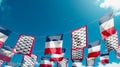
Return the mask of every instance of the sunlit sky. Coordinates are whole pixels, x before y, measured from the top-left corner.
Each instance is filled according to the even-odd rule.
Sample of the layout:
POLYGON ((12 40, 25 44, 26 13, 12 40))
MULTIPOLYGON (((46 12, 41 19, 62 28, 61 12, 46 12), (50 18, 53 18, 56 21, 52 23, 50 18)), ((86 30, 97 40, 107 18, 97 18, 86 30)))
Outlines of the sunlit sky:
MULTIPOLYGON (((120 18, 119 14, 120 8, 120 1, 118 0, 0 0, 0 25, 13 31, 9 38, 6 42, 9 46, 14 47, 18 38, 19 34, 25 34, 33 36, 36 36, 36 38, 33 50, 33 54, 37 54, 38 56, 38 62, 35 66, 35 67, 39 67, 40 59, 44 54, 45 41, 46 41, 45 39, 47 35, 64 34, 63 43, 63 47, 67 49, 67 51, 65 55, 65 58, 70 58, 71 39, 71 37, 70 32, 75 29, 85 25, 89 26, 88 27, 88 43, 92 42, 96 40, 101 39, 100 31, 99 30, 99 26, 98 22, 100 17, 101 17, 113 9, 115 15, 114 18, 115 23, 115 27, 118 31, 118 36, 120 33, 120 18)), ((22 55, 20 55, 16 54, 12 59, 11 62, 13 62, 17 64, 20 64, 22 60, 22 55), (19 60, 18 58, 19 56, 19 60)), ((116 59, 114 51, 113 50, 110 54, 110 65, 112 62, 119 63, 120 61, 116 59), (114 56, 114 60, 113 58, 114 56)), ((83 66, 86 65, 86 60, 85 58, 87 54, 87 48, 85 48, 85 55, 83 61, 83 66)), ((105 48, 103 40, 101 44, 104 50, 101 50, 101 52, 105 52, 105 48)), ((97 67, 99 63, 99 56, 96 60, 95 67, 97 67)), ((69 67, 71 67, 71 60, 69 60, 69 67)))

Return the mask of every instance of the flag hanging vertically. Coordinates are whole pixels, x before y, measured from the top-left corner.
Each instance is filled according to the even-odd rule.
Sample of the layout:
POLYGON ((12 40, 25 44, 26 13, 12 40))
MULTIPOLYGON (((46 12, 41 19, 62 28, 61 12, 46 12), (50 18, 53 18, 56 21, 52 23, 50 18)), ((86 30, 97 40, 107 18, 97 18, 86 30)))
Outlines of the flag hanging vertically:
POLYGON ((82 63, 81 60, 72 60, 72 67, 82 67, 82 63))
POLYGON ((23 35, 20 35, 18 40, 13 50, 14 53, 18 53, 27 55, 31 55, 33 46, 34 44, 35 37, 23 35))
POLYGON ((86 58, 87 66, 87 67, 91 66, 89 67, 94 67, 95 63, 95 58, 93 57, 89 58, 86 58))
POLYGON ((100 62, 103 64, 105 64, 109 63, 109 53, 103 53, 105 54, 101 54, 100 58, 100 62))
POLYGON ((103 39, 104 39, 110 36, 111 35, 116 33, 116 30, 114 28, 114 23, 113 12, 111 12, 107 14, 101 18, 100 19, 99 23, 100 27, 100 31, 103 39))
POLYGON ((37 56, 33 54, 30 55, 32 56, 24 55, 23 60, 21 66, 22 67, 34 67, 34 65, 35 65, 37 60, 37 56))
POLYGON ((116 32, 117 33, 113 34, 105 39, 105 43, 108 50, 108 51, 112 50, 116 50, 119 46, 118 33, 116 32))
POLYGON ((59 34, 61 35, 48 36, 47 37, 46 39, 45 50, 44 54, 62 54, 62 47, 63 39, 62 41, 63 37, 63 34, 59 34))
POLYGON ((50 57, 50 61, 58 61, 56 62, 62 61, 62 60, 64 57, 66 49, 64 47, 62 50, 62 54, 52 54, 51 59, 50 57))
POLYGON ((52 67, 52 63, 49 59, 49 57, 43 57, 41 58, 40 67, 52 67))
POLYGON ((71 57, 72 60, 82 60, 83 58, 83 53, 84 55, 83 51, 84 53, 84 49, 87 45, 87 26, 84 26, 80 28, 72 31, 71 33, 72 37, 72 44, 71 57))
POLYGON ((7 39, 11 32, 11 31, 2 27, 0 27, 0 49, 4 43, 7 39))
POLYGON ((0 67, 1 67, 4 62, 3 60, 0 60, 0 67))
POLYGON ((88 56, 86 57, 90 58, 94 57, 94 58, 100 55, 100 40, 97 40, 97 41, 90 43, 88 47, 88 56))
POLYGON ((58 62, 57 63, 57 67, 68 67, 68 59, 64 59, 66 58, 62 59, 62 61, 58 62))

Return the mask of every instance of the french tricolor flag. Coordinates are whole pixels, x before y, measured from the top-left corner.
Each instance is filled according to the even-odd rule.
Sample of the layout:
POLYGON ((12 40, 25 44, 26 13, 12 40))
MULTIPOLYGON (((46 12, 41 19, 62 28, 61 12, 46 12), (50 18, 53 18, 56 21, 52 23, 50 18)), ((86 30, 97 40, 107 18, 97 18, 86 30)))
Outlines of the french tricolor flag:
POLYGON ((96 57, 100 55, 100 41, 98 39, 97 41, 90 43, 88 47, 88 58, 95 57, 96 57))
POLYGON ((61 35, 48 36, 47 37, 46 39, 45 50, 44 54, 62 54, 62 47, 63 39, 62 41, 63 37, 63 34, 59 34, 61 35))
POLYGON ((2 47, 2 46, 7 39, 9 35, 11 32, 11 31, 2 27, 0 27, 0 47, 2 47))
POLYGON ((101 63, 104 64, 109 63, 109 53, 104 53, 106 54, 102 54, 100 58, 101 63))
POLYGON ((114 23, 113 12, 111 12, 109 13, 104 16, 99 20, 100 30, 103 40, 104 39, 110 36, 111 35, 116 33, 116 31, 114 27, 114 23))
POLYGON ((43 57, 41 58, 40 67, 52 67, 52 62, 48 59, 50 58, 43 57))

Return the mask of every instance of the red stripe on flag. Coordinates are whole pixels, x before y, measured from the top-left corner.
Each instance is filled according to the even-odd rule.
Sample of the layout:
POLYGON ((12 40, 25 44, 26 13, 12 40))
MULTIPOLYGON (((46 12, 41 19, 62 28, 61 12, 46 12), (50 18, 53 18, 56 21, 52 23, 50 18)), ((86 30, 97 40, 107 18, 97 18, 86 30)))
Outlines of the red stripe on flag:
POLYGON ((57 58, 54 57, 50 58, 50 61, 58 61, 56 62, 62 61, 63 57, 57 58))
POLYGON ((45 54, 62 54, 62 48, 45 48, 45 54))
POLYGON ((88 58, 95 57, 99 56, 100 55, 100 51, 96 52, 93 52, 88 54, 88 58))
POLYGON ((40 64, 40 67, 52 67, 52 65, 48 64, 40 64))
POLYGON ((5 42, 0 41, 0 49, 4 43, 5 42))
POLYGON ((108 59, 105 59, 100 61, 102 62, 100 63, 104 64, 109 63, 108 59))
POLYGON ((102 32, 101 31, 102 37, 104 39, 111 35, 116 33, 116 29, 115 31, 114 27, 113 27, 109 28, 109 29, 102 32))
POLYGON ((5 61, 10 62, 11 58, 7 56, 0 54, 0 60, 1 60, 5 61))

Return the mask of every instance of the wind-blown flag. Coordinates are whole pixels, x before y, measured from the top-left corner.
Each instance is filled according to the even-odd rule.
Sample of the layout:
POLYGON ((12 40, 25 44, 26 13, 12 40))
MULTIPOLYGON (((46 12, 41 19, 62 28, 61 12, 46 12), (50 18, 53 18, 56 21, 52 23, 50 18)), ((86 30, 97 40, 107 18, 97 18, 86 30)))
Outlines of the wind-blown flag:
POLYGON ((105 43, 108 50, 108 51, 115 50, 119 47, 119 43, 118 36, 117 30, 115 34, 113 34, 105 39, 105 43))
POLYGON ((62 54, 62 47, 63 39, 62 41, 63 37, 63 34, 60 35, 48 36, 47 35, 45 47, 45 51, 44 54, 62 54))
POLYGON ((87 66, 88 67, 94 67, 95 63, 95 58, 93 57, 91 58, 86 58, 87 66))
POLYGON ((43 57, 41 58, 40 67, 52 67, 52 63, 49 59, 49 57, 43 57))
POLYGON ((94 57, 94 58, 100 55, 100 41, 98 39, 97 41, 90 43, 88 47, 88 56, 86 57, 90 58, 94 57))
POLYGON ((52 54, 51 59, 50 57, 50 61, 58 61, 56 62, 63 61, 61 60, 65 57, 64 56, 66 49, 64 47, 62 50, 62 54, 52 54))
POLYGON ((84 53, 84 49, 87 45, 87 26, 84 26, 80 28, 72 31, 71 33, 72 37, 72 44, 71 57, 72 60, 79 60, 83 59, 83 53, 84 55, 83 51, 84 53))
POLYGON ((57 67, 68 67, 68 59, 64 59, 66 58, 62 59, 62 61, 58 62, 57 63, 57 67))
POLYGON ((33 54, 30 55, 32 56, 24 55, 23 60, 21 66, 22 67, 34 67, 34 65, 35 65, 37 60, 37 56, 33 54))
POLYGON ((4 43, 7 39, 11 32, 11 31, 2 27, 0 27, 0 49, 4 43))
POLYGON ((79 60, 72 60, 72 67, 82 67, 82 62, 79 60))
POLYGON ((20 35, 15 47, 14 46, 13 53, 18 53, 26 55, 31 55, 33 46, 34 44, 35 37, 23 35, 20 35))
POLYGON ((109 63, 109 53, 103 53, 105 54, 101 54, 100 59, 101 63, 104 64, 109 63))
POLYGON ((100 27, 100 31, 103 39, 104 39, 110 36, 111 35, 116 33, 116 30, 114 28, 114 23, 113 12, 111 12, 107 14, 101 18, 100 19, 99 23, 100 27))
POLYGON ((0 60, 0 67, 1 67, 4 62, 3 60, 0 60))

